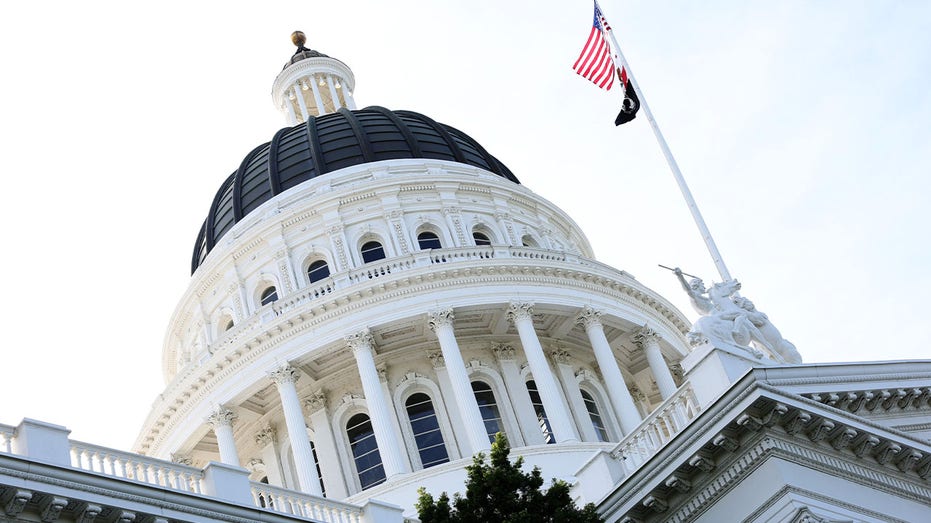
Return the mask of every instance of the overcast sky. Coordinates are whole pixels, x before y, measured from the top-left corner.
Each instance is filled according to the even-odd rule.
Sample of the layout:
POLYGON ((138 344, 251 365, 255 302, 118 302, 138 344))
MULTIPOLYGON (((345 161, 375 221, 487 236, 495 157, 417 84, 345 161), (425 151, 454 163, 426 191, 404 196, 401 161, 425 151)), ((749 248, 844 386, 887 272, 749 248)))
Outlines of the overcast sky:
MULTIPOLYGON (((615 129, 619 93, 600 91, 570 69, 589 32, 593 8, 589 1, 305 1, 295 2, 15 2, 4 7, 0 22, 0 129, 4 296, 0 303, 2 389, 0 423, 13 424, 28 416, 68 426, 76 439, 129 450, 152 402, 162 389, 161 352, 167 322, 188 283, 192 245, 217 187, 253 147, 268 140, 286 122, 270 102, 271 83, 293 51, 288 35, 297 28, 308 34, 308 46, 348 63, 356 75, 357 104, 418 111, 465 131, 512 169, 525 186, 567 210, 587 234, 600 260, 631 273, 695 318, 673 276, 656 265, 676 265, 709 281, 719 279, 644 117, 615 129)), ((931 188, 931 3, 915 1, 603 1, 602 5, 733 276, 809 362, 927 358, 931 344, 925 302, 931 292, 929 235, 931 188)))

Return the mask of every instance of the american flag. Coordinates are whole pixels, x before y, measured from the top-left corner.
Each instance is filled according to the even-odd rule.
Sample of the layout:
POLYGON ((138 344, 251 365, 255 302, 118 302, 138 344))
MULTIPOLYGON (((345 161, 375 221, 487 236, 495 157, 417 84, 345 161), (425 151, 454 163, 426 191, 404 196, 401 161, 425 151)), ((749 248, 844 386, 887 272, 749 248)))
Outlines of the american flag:
MULTIPOLYGON (((600 88, 608 90, 613 86, 615 66, 610 46, 605 38, 604 31, 610 31, 610 27, 603 15, 596 1, 594 9, 593 25, 587 41, 573 68, 578 74, 593 82, 600 88)), ((626 78, 626 72, 622 69, 620 74, 626 78)))

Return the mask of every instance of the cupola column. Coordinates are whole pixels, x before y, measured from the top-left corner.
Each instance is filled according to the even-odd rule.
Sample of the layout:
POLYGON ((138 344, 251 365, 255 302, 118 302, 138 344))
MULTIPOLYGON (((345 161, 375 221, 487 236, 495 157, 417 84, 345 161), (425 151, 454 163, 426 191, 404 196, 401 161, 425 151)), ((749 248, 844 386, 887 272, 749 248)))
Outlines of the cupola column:
POLYGON ((659 343, 659 335, 652 329, 645 325, 637 332, 630 339, 639 346, 643 350, 645 354, 661 395, 664 400, 670 397, 676 392, 677 388, 671 373, 662 355, 659 343))
POLYGON ((301 112, 304 121, 306 122, 309 118, 309 113, 308 109, 300 81, 290 88, 297 99, 301 112))
POLYGON ((288 115, 288 121, 291 126, 296 125, 298 122, 295 111, 293 105, 286 96, 283 102, 283 106, 286 111, 288 115))
POLYGON ((551 427, 558 443, 573 441, 579 441, 573 428, 571 418, 535 331, 532 318, 533 305, 526 303, 511 303, 507 313, 509 320, 513 322, 517 330, 526 356, 551 427))
POLYGON ((269 373, 269 378, 276 384, 279 394, 297 471, 298 481, 301 490, 321 497, 322 491, 313 458, 313 454, 299 398, 297 393, 295 384, 299 376, 299 372, 289 365, 285 365, 269 373))
POLYGON ((387 477, 391 477, 401 473, 410 472, 406 465, 408 461, 402 454, 404 447, 397 438, 391 420, 391 410, 382 388, 373 355, 373 337, 367 329, 356 334, 350 335, 345 338, 355 357, 375 437, 387 477))
POLYGON ((316 106, 316 116, 321 116, 328 113, 327 112, 323 102, 318 86, 318 79, 314 76, 310 76, 308 79, 315 100, 316 106))
POLYGON ((472 454, 490 449, 489 439, 483 421, 464 363, 454 332, 453 326, 454 316, 452 308, 432 312, 428 314, 428 324, 438 338, 446 368, 452 387, 461 419, 465 429, 466 435, 472 454))
POLYGON ((640 424, 642 420, 632 398, 605 334, 603 326, 600 320, 601 312, 586 306, 578 316, 576 322, 585 329, 593 349, 599 369, 604 377, 606 387, 613 407, 624 433, 628 434, 640 424))
POLYGON ((333 79, 330 74, 325 75, 326 82, 329 88, 330 93, 334 108, 334 112, 341 108, 342 106, 337 89, 335 87, 333 79))
POLYGON ((234 412, 229 409, 219 405, 206 419, 207 423, 211 426, 215 434, 218 444, 221 462, 225 464, 240 467, 241 466, 238 455, 232 426, 234 422, 238 418, 234 412))

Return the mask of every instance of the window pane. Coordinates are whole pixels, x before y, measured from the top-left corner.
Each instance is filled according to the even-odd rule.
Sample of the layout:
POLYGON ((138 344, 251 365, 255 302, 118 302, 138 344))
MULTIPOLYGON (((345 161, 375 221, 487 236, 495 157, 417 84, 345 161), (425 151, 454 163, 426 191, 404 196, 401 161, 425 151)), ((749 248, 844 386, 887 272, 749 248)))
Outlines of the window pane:
POLYGON ((364 244, 361 249, 361 253, 364 263, 368 263, 382 259, 384 259, 386 256, 383 246, 378 242, 372 241, 364 244))
POLYGON ((486 246, 491 245, 491 242, 487 235, 480 232, 473 232, 473 238, 476 246, 486 246))
POLYGON ((487 383, 480 381, 474 381, 471 384, 490 442, 493 442, 496 433, 500 432, 504 433, 503 425, 492 389, 487 383))
POLYGON ((384 482, 386 477, 369 417, 364 414, 357 414, 348 421, 346 429, 360 482, 363 489, 384 482))
POLYGON ((530 380, 526 382, 527 389, 536 414, 541 431, 543 434, 545 443, 551 444, 556 442, 551 428, 540 396, 534 381, 530 380))
POLYGON ((434 249, 443 248, 438 237, 435 233, 427 231, 428 232, 423 232, 418 235, 418 242, 420 250, 434 249))
POLYGON ((321 488, 322 495, 325 497, 326 495, 326 491, 322 476, 322 472, 320 466, 318 457, 313 440, 310 440, 310 444, 313 458, 318 478, 321 488))
POLYGON ((275 301, 277 301, 278 297, 277 292, 275 287, 269 287, 262 292, 260 300, 262 306, 267 305, 275 301))
POLYGON ((409 397, 405 403, 422 464, 424 468, 449 461, 448 454, 440 431, 432 402, 426 394, 416 393, 409 397))
POLYGON ((310 283, 313 283, 329 277, 330 273, 327 262, 322 260, 318 260, 310 264, 307 272, 310 283))
POLYGON ((596 434, 600 441, 604 442, 608 441, 608 435, 594 399, 586 390, 580 390, 587 410, 596 434))

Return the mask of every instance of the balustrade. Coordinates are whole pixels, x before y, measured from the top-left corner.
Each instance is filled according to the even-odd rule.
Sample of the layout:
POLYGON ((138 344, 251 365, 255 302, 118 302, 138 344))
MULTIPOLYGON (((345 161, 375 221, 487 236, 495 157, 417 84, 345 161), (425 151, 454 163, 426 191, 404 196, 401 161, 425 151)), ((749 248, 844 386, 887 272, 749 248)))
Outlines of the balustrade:
POLYGON ((258 507, 283 513, 321 521, 327 523, 360 523, 362 519, 362 509, 354 505, 339 502, 258 482, 250 482, 254 502, 258 507))
POLYGON ((120 478, 127 479, 180 491, 203 494, 203 472, 199 469, 135 454, 71 440, 70 450, 72 466, 87 471, 120 478))
POLYGON ((0 424, 0 452, 8 453, 12 453, 12 441, 15 431, 15 427, 7 425, 0 424))
POLYGON ((690 383, 686 382, 677 391, 661 404, 634 430, 622 439, 612 452, 612 455, 621 460, 625 469, 628 474, 634 472, 686 427, 700 413, 700 407, 690 383))

